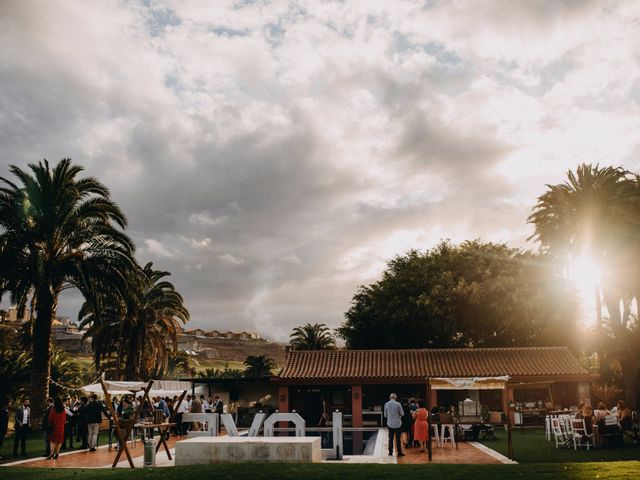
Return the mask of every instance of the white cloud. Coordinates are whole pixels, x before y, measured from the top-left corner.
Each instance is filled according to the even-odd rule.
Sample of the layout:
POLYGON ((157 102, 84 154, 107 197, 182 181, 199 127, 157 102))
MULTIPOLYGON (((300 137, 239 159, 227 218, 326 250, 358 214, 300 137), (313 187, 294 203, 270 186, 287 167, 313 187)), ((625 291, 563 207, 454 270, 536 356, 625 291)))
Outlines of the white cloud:
MULTIPOLYGON (((8 162, 23 165, 46 156, 50 161, 70 156, 107 184, 129 218, 130 232, 139 245, 139 260, 172 272, 172 281, 184 295, 195 325, 216 328, 259 328, 284 340, 292 327, 306 321, 322 321, 337 327, 358 285, 375 279, 388 258, 409 248, 428 248, 442 238, 457 240, 480 237, 523 245, 530 231, 524 220, 545 184, 561 181, 565 171, 582 161, 638 168, 637 126, 640 119, 639 2, 580 1, 384 2, 251 2, 166 1, 162 2, 0 2, 0 144, 4 147, 0 175, 6 175, 8 162)), ((61 303, 62 313, 75 316, 76 303, 61 303)))

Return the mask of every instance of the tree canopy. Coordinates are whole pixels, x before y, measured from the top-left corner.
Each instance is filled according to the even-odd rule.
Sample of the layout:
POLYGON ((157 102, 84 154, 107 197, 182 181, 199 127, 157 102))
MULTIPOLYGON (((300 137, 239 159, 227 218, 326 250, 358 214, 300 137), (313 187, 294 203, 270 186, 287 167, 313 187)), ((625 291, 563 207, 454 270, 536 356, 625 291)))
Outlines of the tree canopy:
POLYGON ((606 367, 605 354, 621 363, 627 402, 635 406, 640 376, 640 326, 637 320, 637 305, 640 298, 640 271, 637 266, 640 255, 640 177, 619 167, 604 167, 582 164, 576 170, 567 172, 567 180, 561 184, 548 186, 547 191, 541 195, 528 220, 536 227, 533 237, 540 242, 541 248, 559 264, 568 267, 580 260, 588 260, 599 268, 598 285, 594 285, 595 299, 606 307, 600 326, 602 337, 600 341, 601 367, 606 367))
POLYGON ((302 326, 295 327, 290 336, 290 346, 297 350, 323 350, 335 348, 335 340, 329 328, 324 323, 318 323, 312 324, 308 323, 302 326))
POLYGON ((346 320, 338 330, 339 335, 345 339, 348 348, 498 347, 537 345, 556 345, 562 337, 562 344, 571 340, 576 318, 573 297, 564 282, 555 277, 548 258, 505 245, 474 240, 455 245, 445 240, 426 252, 414 250, 390 260, 380 280, 370 285, 361 286, 353 298, 350 309, 345 314, 346 320))
POLYGON ((125 291, 124 272, 133 264, 134 244, 123 232, 127 222, 125 215, 111 198, 109 189, 93 177, 79 178, 82 167, 72 164, 70 159, 63 159, 52 168, 46 160, 30 165, 27 172, 16 166, 9 167, 14 179, 0 177, 0 290, 0 298, 5 291, 10 293, 11 301, 23 312, 28 303, 34 308, 31 378, 31 394, 33 398, 33 416, 36 426, 42 418, 49 385, 51 353, 51 323, 55 316, 60 293, 67 288, 77 288, 87 298, 93 288, 125 291))

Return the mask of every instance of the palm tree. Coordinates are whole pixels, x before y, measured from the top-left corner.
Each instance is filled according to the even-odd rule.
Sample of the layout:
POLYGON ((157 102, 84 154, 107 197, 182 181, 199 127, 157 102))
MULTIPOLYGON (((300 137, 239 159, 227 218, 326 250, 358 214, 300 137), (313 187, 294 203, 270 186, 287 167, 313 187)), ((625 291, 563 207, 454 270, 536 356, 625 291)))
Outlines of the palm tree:
POLYGON ((177 349, 177 339, 181 330, 180 323, 186 323, 189 319, 189 313, 184 304, 182 297, 171 283, 162 279, 171 273, 153 269, 153 264, 149 263, 142 267, 130 272, 127 279, 128 289, 127 294, 118 298, 111 295, 100 294, 85 302, 80 313, 82 326, 90 325, 86 336, 91 336, 95 354, 95 360, 98 368, 102 360, 110 360, 115 356, 117 377, 123 375, 128 378, 147 379, 153 374, 161 374, 167 370, 170 357, 177 349))
POLYGON ((70 159, 63 159, 52 169, 47 160, 29 166, 30 173, 12 165, 9 170, 17 178, 16 182, 0 176, 0 284, 0 295, 10 291, 11 302, 17 305, 21 316, 29 302, 34 307, 31 388, 34 421, 38 423, 43 415, 44 403, 49 388, 51 323, 55 316, 60 293, 66 288, 78 288, 86 299, 94 288, 123 291, 123 272, 131 266, 134 247, 132 242, 122 231, 127 224, 125 215, 111 199, 109 190, 94 177, 78 178, 83 167, 72 164, 70 159))
POLYGON ((269 355, 263 354, 258 356, 251 355, 247 356, 244 362, 245 368, 243 375, 246 377, 256 378, 263 377, 268 377, 272 375, 272 372, 277 366, 274 360, 269 355))
POLYGON ((66 389, 79 389, 83 384, 82 368, 78 362, 66 352, 59 348, 55 347, 52 349, 51 362, 51 379, 54 383, 50 387, 50 396, 53 397, 66 393, 66 389))
POLYGON ((192 365, 192 361, 198 362, 185 352, 174 351, 169 354, 166 370, 157 372, 153 375, 161 376, 174 377, 184 375, 190 375, 194 368, 192 365))
POLYGON ((565 264, 581 257, 589 257, 603 268, 602 284, 596 288, 596 301, 603 299, 609 316, 607 328, 615 340, 614 354, 619 356, 624 370, 625 392, 629 404, 635 405, 638 371, 637 347, 630 342, 629 332, 634 320, 631 310, 631 303, 640 291, 637 274, 634 270, 639 258, 640 244, 638 233, 640 225, 640 188, 637 179, 621 168, 595 166, 583 164, 574 172, 568 171, 568 181, 559 185, 548 185, 548 190, 540 197, 528 221, 536 227, 532 238, 540 241, 543 249, 565 264))
POLYGON ((312 325, 308 323, 305 325, 294 328, 292 333, 290 336, 290 346, 297 350, 329 350, 335 348, 335 338, 331 335, 330 330, 324 323, 316 323, 312 325))

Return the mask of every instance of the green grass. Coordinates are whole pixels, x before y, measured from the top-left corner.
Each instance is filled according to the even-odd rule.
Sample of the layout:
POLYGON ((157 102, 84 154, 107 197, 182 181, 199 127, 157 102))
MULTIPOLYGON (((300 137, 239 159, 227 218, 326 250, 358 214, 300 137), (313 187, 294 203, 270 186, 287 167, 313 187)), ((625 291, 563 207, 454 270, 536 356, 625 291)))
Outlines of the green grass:
MULTIPOLYGON (((525 434, 521 434, 519 430, 514 431, 512 437, 513 448, 515 460, 520 463, 531 463, 580 462, 591 462, 640 460, 640 445, 628 445, 624 447, 593 450, 580 449, 576 451, 566 448, 555 448, 555 441, 547 442, 544 437, 544 431, 540 429, 527 429, 525 434)), ((507 456, 507 433, 503 430, 496 433, 498 440, 481 441, 483 444, 507 456)))
POLYGON ((449 480, 515 480, 550 480, 563 479, 576 480, 600 478, 610 480, 628 480, 640 478, 640 462, 614 462, 608 463, 536 464, 532 465, 384 465, 306 464, 302 465, 288 464, 245 464, 160 468, 151 470, 139 469, 97 469, 88 470, 76 469, 44 469, 4 468, 0 469, 0 475, 3 479, 20 480, 51 480, 89 477, 93 480, 115 479, 120 480, 149 479, 183 480, 187 478, 241 479, 248 478, 252 480, 294 479, 317 480, 356 480, 360 479, 373 480, 415 480, 419 478, 441 478, 449 480))
MULTIPOLYGON (((32 458, 43 457, 45 452, 44 433, 38 432, 31 432, 26 442, 26 448, 27 456, 25 457, 20 456, 20 444, 18 447, 18 458, 13 458, 13 435, 5 439, 4 444, 0 452, 1 459, 0 464, 9 463, 18 460, 22 460, 32 458)), ((99 433, 98 441, 99 445, 104 445, 108 443, 108 432, 104 431, 99 433)), ((74 447, 80 446, 80 442, 75 442, 74 438, 74 447)), ((2 478, 1 473, 0 478, 2 478)))

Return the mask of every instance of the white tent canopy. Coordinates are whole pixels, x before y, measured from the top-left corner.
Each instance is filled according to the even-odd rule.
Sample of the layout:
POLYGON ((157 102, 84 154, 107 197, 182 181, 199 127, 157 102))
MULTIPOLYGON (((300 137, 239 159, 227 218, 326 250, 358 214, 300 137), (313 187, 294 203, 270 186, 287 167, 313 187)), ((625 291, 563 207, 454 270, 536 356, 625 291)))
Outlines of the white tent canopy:
POLYGON ((510 377, 508 376, 498 376, 496 377, 468 377, 446 378, 440 377, 428 378, 430 385, 433 390, 482 390, 505 389, 510 377))
MULTIPOLYGON (((186 390, 190 390, 191 386, 190 382, 173 381, 165 380, 154 380, 152 387, 149 393, 150 396, 169 396, 180 395, 186 390)), ((114 395, 125 395, 134 393, 138 396, 142 396, 144 390, 147 386, 149 382, 127 381, 120 381, 104 380, 108 393, 114 395)), ((94 383, 82 387, 81 390, 90 393, 95 393, 99 394, 103 393, 102 387, 100 383, 94 383)))

